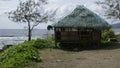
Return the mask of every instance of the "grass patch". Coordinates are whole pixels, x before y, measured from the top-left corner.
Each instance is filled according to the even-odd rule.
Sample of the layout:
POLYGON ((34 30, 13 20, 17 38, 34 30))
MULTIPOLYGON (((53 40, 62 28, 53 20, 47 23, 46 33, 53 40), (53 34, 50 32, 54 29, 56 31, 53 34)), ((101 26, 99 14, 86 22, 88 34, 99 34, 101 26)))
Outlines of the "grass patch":
POLYGON ((41 61, 41 59, 36 48, 35 49, 32 45, 34 42, 34 40, 31 41, 22 43, 23 44, 19 44, 16 46, 12 46, 0 53, 0 68, 20 68, 25 66, 28 65, 34 61, 41 61))

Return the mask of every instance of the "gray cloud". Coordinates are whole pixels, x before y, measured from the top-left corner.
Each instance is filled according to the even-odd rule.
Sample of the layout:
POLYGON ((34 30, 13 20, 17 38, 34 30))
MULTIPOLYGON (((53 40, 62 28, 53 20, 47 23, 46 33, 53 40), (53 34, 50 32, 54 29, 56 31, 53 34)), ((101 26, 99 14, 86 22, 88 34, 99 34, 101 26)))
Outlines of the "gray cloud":
POLYGON ((10 0, 0 0, 1 1, 12 1, 10 0))
MULTIPOLYGON (((74 9, 76 5, 83 5, 95 12, 98 13, 98 10, 100 13, 99 9, 100 10, 102 9, 94 3, 96 0, 86 0, 88 1, 84 0, 49 0, 50 3, 45 7, 48 7, 47 10, 56 10, 54 9, 59 8, 57 12, 57 16, 60 18, 68 14, 74 9)), ((16 28, 14 29, 24 28, 24 26, 20 26, 20 24, 17 24, 13 22, 8 19, 6 14, 3 13, 7 12, 11 10, 14 10, 18 5, 18 0, 0 0, 0 23, 1 27, 0 28, 4 28, 2 29, 7 28, 16 28), (6 27, 6 25, 7 25, 9 24, 11 25, 6 27)), ((42 24, 43 27, 40 26, 42 25, 40 25, 36 28, 41 28, 39 27, 43 28, 46 28, 46 24, 42 24)))

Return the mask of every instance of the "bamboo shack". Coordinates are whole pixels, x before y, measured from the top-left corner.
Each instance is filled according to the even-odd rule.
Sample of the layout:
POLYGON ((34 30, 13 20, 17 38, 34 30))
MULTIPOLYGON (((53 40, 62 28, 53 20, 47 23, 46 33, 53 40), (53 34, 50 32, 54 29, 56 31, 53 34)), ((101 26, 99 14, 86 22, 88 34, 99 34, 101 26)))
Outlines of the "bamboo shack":
POLYGON ((109 29, 110 27, 110 26, 106 21, 96 14, 90 10, 83 6, 79 6, 81 5, 77 6, 78 7, 74 9, 73 12, 66 16, 62 19, 58 21, 59 22, 53 24, 52 27, 54 28, 55 34, 55 41, 61 44, 62 45, 66 45, 64 44, 69 45, 95 45, 100 43, 101 39, 101 32, 106 29, 109 29))

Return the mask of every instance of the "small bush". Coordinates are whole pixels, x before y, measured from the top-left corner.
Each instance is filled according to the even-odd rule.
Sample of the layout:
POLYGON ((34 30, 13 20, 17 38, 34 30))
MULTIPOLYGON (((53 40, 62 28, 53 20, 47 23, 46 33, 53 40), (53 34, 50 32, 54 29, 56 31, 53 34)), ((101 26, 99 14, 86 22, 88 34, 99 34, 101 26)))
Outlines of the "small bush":
POLYGON ((104 44, 109 44, 111 42, 109 41, 102 40, 101 43, 104 44))
POLYGON ((115 36, 114 31, 111 29, 103 31, 102 36, 102 40, 103 42, 107 42, 110 38, 114 38, 115 36))
POLYGON ((1 51, 0 58, 0 68, 20 68, 29 64, 33 62, 31 61, 41 61, 41 59, 36 48, 35 49, 32 45, 34 41, 32 40, 33 41, 25 42, 24 43, 14 46, 10 47, 2 52, 1 51))
POLYGON ((33 46, 39 49, 50 48, 54 48, 55 46, 55 42, 53 40, 47 39, 38 39, 34 42, 33 46))
POLYGON ((116 37, 118 42, 120 42, 120 35, 117 35, 116 37))

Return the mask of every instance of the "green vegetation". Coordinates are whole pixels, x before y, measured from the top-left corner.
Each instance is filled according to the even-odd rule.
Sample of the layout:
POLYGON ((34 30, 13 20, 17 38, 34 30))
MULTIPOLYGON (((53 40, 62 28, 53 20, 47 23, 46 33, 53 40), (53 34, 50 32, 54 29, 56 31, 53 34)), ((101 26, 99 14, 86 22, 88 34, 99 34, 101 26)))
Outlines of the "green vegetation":
POLYGON ((110 43, 111 41, 110 40, 111 38, 115 38, 115 35, 113 30, 111 29, 107 30, 106 30, 102 32, 102 41, 100 42, 105 43, 110 43))
POLYGON ((34 42, 33 46, 38 49, 51 48, 55 47, 54 43, 55 42, 50 40, 44 39, 38 39, 34 42))
POLYGON ((115 36, 114 32, 111 28, 110 30, 105 30, 102 34, 102 39, 104 40, 108 40, 110 38, 116 37, 115 36))
POLYGON ((36 48, 35 49, 32 45, 34 41, 33 39, 32 41, 21 43, 23 44, 19 44, 16 46, 12 46, 0 53, 0 68, 20 68, 24 66, 28 65, 34 61, 41 61, 41 59, 36 48))
POLYGON ((116 35, 117 41, 120 42, 120 35, 116 35))
POLYGON ((42 59, 40 57, 37 49, 53 48, 58 47, 56 46, 55 45, 55 41, 54 43, 53 38, 49 37, 51 38, 41 39, 33 40, 29 41, 25 41, 25 42, 20 44, 8 47, 6 46, 4 47, 5 51, 4 49, 0 54, 0 68, 19 68, 30 65, 31 64, 35 62, 41 61, 42 59))
POLYGON ((59 47, 57 43, 57 45, 55 45, 55 42, 53 37, 49 37, 45 39, 38 39, 34 42, 33 46, 38 49, 51 48, 58 48, 59 47))

